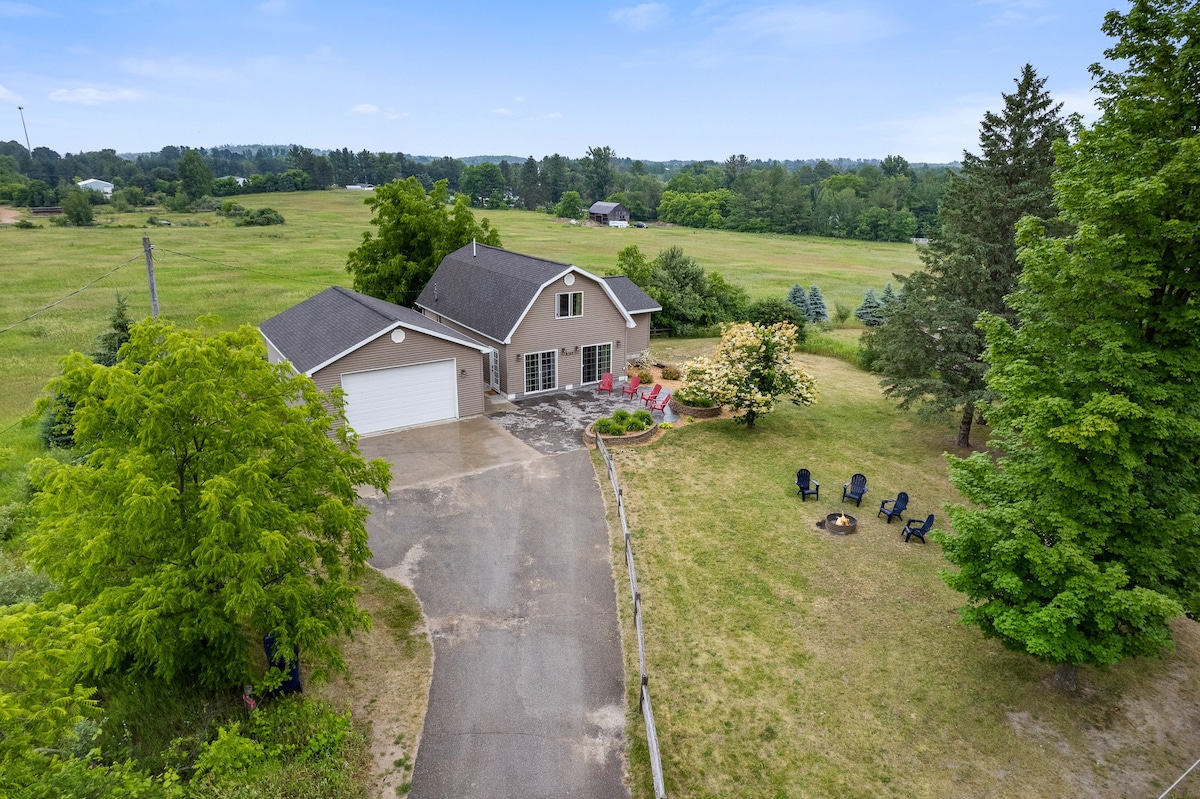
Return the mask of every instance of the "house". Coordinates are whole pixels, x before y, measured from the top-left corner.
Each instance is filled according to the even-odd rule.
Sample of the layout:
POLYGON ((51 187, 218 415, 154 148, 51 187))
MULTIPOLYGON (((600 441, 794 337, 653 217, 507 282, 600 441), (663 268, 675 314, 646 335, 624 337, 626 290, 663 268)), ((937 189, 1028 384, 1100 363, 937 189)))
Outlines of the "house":
POLYGON ((375 188, 374 184, 368 183, 357 183, 353 184, 348 184, 343 188, 350 190, 373 191, 375 188))
POLYGON ((486 381, 491 388, 513 399, 529 394, 596 383, 604 372, 623 373, 624 363, 649 348, 651 313, 662 308, 626 276, 597 277, 573 265, 551 261, 472 242, 445 257, 417 299, 416 306, 425 316, 481 343, 487 348, 486 381))
POLYGON ((248 181, 248 179, 244 177, 231 175, 223 176, 218 180, 231 180, 235 182, 239 187, 244 186, 248 181))
POLYGON ((589 221, 608 226, 623 228, 628 227, 630 218, 628 210, 621 203, 605 202, 595 202, 589 209, 588 215, 589 221))
POLYGON ((479 414, 483 413, 483 364, 491 349, 420 313, 340 287, 331 287, 260 324, 271 363, 288 362, 294 371, 309 376, 325 392, 337 386, 346 392, 346 421, 361 435, 479 414))
POLYGON ((113 183, 97 179, 88 179, 77 182, 77 186, 81 189, 95 191, 101 193, 106 197, 111 197, 115 188, 113 183))

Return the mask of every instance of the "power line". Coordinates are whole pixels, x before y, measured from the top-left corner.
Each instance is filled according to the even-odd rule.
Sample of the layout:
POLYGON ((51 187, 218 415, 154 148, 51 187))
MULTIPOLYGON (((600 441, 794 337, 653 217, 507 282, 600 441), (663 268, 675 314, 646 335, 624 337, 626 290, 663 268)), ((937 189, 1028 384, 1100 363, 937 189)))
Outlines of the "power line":
POLYGON ((1167 796, 1173 788, 1177 786, 1188 774, 1200 764, 1200 760, 1198 760, 1186 771, 1165 791, 1160 795, 1159 799, 1162 799, 1167 796))
POLYGON ((80 288, 73 291, 56 301, 30 314, 24 318, 0 330, 0 334, 7 332, 20 325, 57 306, 63 302, 87 289, 121 269, 130 263, 142 257, 142 253, 138 254, 80 288))
POLYGON ((152 248, 156 252, 165 252, 226 268, 248 272, 276 279, 281 279, 311 285, 327 286, 327 283, 309 280, 283 275, 274 274, 245 267, 228 264, 213 260, 171 250, 156 245, 152 248))

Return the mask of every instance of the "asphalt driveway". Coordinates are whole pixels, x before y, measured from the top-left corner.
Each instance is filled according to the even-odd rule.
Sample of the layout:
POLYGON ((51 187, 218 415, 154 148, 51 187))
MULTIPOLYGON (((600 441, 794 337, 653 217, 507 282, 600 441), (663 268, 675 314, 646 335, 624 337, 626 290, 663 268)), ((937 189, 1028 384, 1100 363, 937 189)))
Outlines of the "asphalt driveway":
POLYGON ((625 693, 613 574, 600 488, 587 453, 580 448, 544 457, 484 417, 363 440, 364 455, 388 457, 400 478, 389 497, 366 497, 371 513, 368 523, 374 566, 416 590, 426 614, 434 646, 434 670, 427 715, 413 775, 411 797, 628 797, 623 777, 625 693))

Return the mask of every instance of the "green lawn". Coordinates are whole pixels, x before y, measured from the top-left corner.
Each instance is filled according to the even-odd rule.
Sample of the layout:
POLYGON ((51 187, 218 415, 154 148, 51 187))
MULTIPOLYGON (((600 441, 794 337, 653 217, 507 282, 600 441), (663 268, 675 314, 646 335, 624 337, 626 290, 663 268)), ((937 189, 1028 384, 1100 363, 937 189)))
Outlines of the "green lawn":
MULTIPOLYGON (((975 797, 1156 796, 1195 759, 1196 697, 1200 688, 1200 634, 1195 623, 1181 620, 1175 627, 1180 651, 1164 660, 1136 660, 1105 671, 1084 669, 1079 696, 1064 696, 1051 689, 1052 669, 956 623, 961 598, 943 585, 937 572, 947 567, 937 544, 903 543, 900 524, 875 517, 881 500, 909 491, 911 515, 942 514, 941 503, 954 500, 942 452, 953 447, 953 423, 926 424, 881 398, 876 380, 836 360, 805 355, 799 359, 817 379, 822 399, 810 409, 784 403, 752 431, 723 420, 683 426, 645 448, 614 448, 636 554, 644 612, 649 675, 669 795, 693 797, 975 797), (859 519, 859 533, 841 538, 814 528, 815 521, 841 508, 859 519), (869 491, 860 509, 840 502, 841 486, 857 470, 869 476, 869 491), (801 503, 791 482, 801 466, 822 483, 820 500, 801 503)), ((652 796, 636 700, 631 692, 635 797, 652 796)), ((629 674, 636 674, 627 591, 622 592, 629 674)), ((662 356, 687 355, 701 347, 693 340, 662 356)), ((623 569, 623 554, 617 549, 614 568, 623 569)), ((1172 796, 1196 796, 1181 786, 1172 796)))

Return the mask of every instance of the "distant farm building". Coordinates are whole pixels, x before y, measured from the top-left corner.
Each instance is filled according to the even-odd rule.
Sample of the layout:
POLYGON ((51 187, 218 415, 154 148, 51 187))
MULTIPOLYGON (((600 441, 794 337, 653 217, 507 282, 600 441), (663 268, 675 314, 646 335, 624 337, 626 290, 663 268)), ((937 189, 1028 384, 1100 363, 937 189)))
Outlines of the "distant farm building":
POLYGON ((248 182, 247 178, 239 176, 227 175, 229 176, 224 176, 218 179, 221 180, 233 180, 239 186, 244 186, 248 182))
POLYGON ((374 184, 368 183, 357 183, 355 184, 351 184, 345 185, 345 189, 352 190, 373 191, 375 188, 374 184))
POLYGON ((93 191, 101 193, 107 197, 111 197, 114 190, 114 184, 109 182, 97 179, 88 179, 77 182, 77 186, 81 189, 93 191))
POLYGON ((589 221, 604 225, 623 228, 628 227, 630 216, 628 211, 621 203, 607 202, 596 202, 589 209, 588 215, 589 221))

